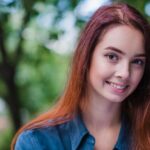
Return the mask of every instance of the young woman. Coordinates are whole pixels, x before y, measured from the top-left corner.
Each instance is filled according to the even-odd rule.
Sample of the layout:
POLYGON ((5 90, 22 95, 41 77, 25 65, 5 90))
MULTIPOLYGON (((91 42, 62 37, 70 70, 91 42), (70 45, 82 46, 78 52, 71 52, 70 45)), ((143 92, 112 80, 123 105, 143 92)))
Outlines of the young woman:
POLYGON ((11 149, 20 150, 113 150, 150 150, 150 90, 150 43, 150 28, 149 24, 137 10, 126 4, 113 4, 108 6, 104 6, 98 9, 87 24, 81 35, 79 42, 74 55, 71 73, 67 88, 57 104, 51 111, 38 117, 20 129, 13 141, 11 149))

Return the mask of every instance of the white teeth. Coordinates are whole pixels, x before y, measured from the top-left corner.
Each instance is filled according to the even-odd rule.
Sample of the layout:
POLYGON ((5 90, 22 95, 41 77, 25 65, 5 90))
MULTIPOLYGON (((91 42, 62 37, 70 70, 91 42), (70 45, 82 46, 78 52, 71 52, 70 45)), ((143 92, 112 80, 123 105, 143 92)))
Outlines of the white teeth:
POLYGON ((110 83, 111 86, 113 87, 121 90, 126 88, 126 85, 118 85, 114 83, 110 83))

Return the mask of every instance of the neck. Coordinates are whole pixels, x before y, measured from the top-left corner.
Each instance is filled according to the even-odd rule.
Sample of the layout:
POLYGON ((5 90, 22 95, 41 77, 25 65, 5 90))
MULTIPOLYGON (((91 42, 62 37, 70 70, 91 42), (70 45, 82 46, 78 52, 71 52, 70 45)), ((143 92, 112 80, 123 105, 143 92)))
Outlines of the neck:
POLYGON ((121 108, 121 104, 119 103, 112 102, 105 100, 100 99, 96 100, 92 99, 93 100, 89 99, 86 107, 83 111, 82 116, 83 114, 83 119, 87 127, 91 128, 100 129, 105 128, 109 128, 113 127, 118 126, 119 123, 120 125, 121 108))

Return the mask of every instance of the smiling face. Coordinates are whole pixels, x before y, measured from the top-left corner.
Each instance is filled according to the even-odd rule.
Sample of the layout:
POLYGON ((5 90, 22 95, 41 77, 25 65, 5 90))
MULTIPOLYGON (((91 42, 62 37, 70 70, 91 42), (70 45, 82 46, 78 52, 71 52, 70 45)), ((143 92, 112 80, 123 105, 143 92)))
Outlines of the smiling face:
POLYGON ((93 53, 91 64, 88 76, 88 80, 89 86, 88 90, 91 98, 102 99, 108 100, 112 102, 121 102, 127 97, 135 90, 139 83, 143 75, 145 66, 145 58, 144 43, 144 39, 142 33, 136 29, 130 26, 125 25, 121 25, 112 28, 107 31, 100 42, 97 45, 93 53))

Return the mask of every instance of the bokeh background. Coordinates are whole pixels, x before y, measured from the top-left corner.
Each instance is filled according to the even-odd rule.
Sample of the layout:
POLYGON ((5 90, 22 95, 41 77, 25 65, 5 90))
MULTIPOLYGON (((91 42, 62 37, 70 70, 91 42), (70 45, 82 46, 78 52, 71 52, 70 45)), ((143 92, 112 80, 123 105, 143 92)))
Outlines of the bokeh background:
MULTIPOLYGON (((48 111, 62 93, 68 78, 72 55, 77 43, 80 32, 93 13, 99 6, 115 2, 115 0, 0 0, 0 150, 10 150, 10 143, 15 133, 21 125, 27 122, 42 112, 48 111)), ((120 0, 119 2, 125 2, 135 7, 150 20, 150 0, 120 0)))

